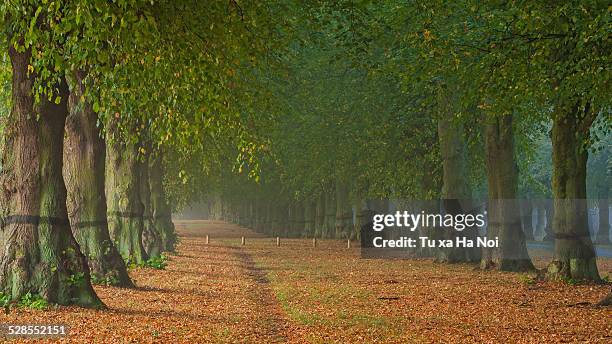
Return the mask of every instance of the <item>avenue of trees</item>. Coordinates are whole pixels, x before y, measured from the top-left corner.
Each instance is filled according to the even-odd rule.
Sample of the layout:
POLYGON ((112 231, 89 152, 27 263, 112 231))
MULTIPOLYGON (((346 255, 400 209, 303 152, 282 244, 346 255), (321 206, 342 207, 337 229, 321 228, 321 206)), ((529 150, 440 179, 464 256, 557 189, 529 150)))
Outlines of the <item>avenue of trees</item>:
POLYGON ((539 217, 547 216, 545 239, 554 240, 555 254, 546 271, 546 277, 601 282, 588 225, 588 209, 595 203, 600 215, 598 241, 609 244, 608 201, 611 164, 610 68, 612 55, 610 40, 611 13, 607 1, 532 2, 505 4, 467 0, 453 1, 211 1, 122 0, 106 1, 7 1, 0 2, 0 43, 4 47, 0 67, 0 170, 0 292, 15 301, 30 292, 54 303, 97 307, 102 305, 91 284, 133 287, 126 269, 174 249, 177 240, 170 214, 192 203, 209 201, 211 217, 234 221, 268 234, 326 238, 356 238, 370 211, 388 211, 388 199, 441 200, 450 212, 451 200, 489 199, 489 231, 501 237, 499 250, 438 250, 421 254, 445 263, 476 262, 484 269, 533 271, 525 243, 535 235, 521 222, 519 214, 536 210, 539 217), (551 205, 536 200, 553 198, 551 205))
POLYGON ((388 212, 388 200, 455 200, 488 199, 488 234, 500 237, 501 248, 479 252, 444 250, 421 253, 442 262, 476 262, 484 269, 527 271, 535 270, 526 250, 526 240, 534 240, 531 220, 534 208, 538 215, 537 230, 547 241, 554 241, 554 258, 544 273, 547 278, 601 281, 589 228, 589 209, 599 209, 597 242, 609 245, 608 196, 610 185, 610 52, 609 31, 611 15, 606 2, 524 3, 513 5, 471 1, 413 3, 340 1, 313 5, 295 35, 296 39, 280 58, 283 69, 259 71, 258 78, 276 104, 259 104, 265 110, 254 114, 255 129, 266 150, 256 183, 252 178, 229 176, 211 183, 208 200, 212 217, 230 219, 269 234, 329 238, 355 238, 371 211, 388 212))
POLYGON ((176 237, 171 219, 172 206, 166 194, 167 179, 181 177, 180 164, 204 153, 203 147, 229 136, 247 139, 231 95, 232 78, 239 68, 249 68, 266 49, 268 8, 255 4, 244 7, 236 2, 214 2, 205 6, 196 1, 3 1, 0 5, 1 42, 2 46, 2 153, 0 180, 1 239, 0 260, 0 292, 13 301, 29 293, 51 302, 95 307, 102 305, 91 286, 96 283, 126 287, 133 286, 125 267, 140 265, 174 248, 176 237))

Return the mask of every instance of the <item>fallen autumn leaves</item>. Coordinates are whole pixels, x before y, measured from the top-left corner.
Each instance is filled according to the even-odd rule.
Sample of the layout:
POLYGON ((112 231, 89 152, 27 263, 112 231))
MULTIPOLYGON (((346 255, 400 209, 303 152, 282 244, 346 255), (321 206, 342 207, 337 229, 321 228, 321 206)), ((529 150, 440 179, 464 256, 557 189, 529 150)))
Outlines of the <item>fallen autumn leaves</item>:
MULTIPOLYGON (((171 255, 166 270, 139 269, 129 272, 139 288, 133 290, 108 287, 96 287, 96 291, 109 308, 103 311, 89 310, 72 307, 51 307, 44 311, 17 309, 0 316, 0 323, 7 324, 67 324, 70 334, 59 342, 110 343, 242 342, 249 343, 276 342, 474 342, 572 342, 577 341, 608 342, 612 334, 611 309, 593 305, 608 292, 609 286, 593 285, 570 286, 563 283, 536 282, 517 274, 494 272, 480 272, 467 265, 443 265, 424 260, 360 260, 358 248, 346 250, 346 242, 321 240, 317 248, 313 248, 309 240, 285 239, 278 248, 275 239, 262 237, 233 225, 205 221, 187 222, 176 223, 181 239, 177 255, 171 255), (247 246, 239 247, 242 235, 249 236, 247 246), (206 246, 205 235, 210 235, 210 244, 206 246)), ((611 260, 601 260, 600 266, 603 277, 611 272, 611 260)))

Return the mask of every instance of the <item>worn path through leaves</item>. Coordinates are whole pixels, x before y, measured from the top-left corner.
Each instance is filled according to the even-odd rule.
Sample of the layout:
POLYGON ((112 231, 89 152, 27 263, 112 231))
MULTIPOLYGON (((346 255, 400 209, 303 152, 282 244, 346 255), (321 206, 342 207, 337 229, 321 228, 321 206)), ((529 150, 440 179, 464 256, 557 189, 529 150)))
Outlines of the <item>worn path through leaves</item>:
POLYGON ((265 271, 257 267, 249 253, 237 246, 242 235, 246 235, 249 239, 258 235, 233 225, 211 222, 206 222, 206 230, 202 232, 202 222, 177 222, 177 228, 181 237, 176 254, 172 255, 165 270, 136 269, 129 272, 137 286, 136 290, 111 287, 95 287, 98 294, 109 309, 103 310, 88 310, 75 307, 51 307, 44 311, 24 309, 12 309, 10 314, 0 314, 0 324, 64 324, 68 326, 68 335, 59 342, 109 343, 132 343, 149 342, 164 343, 241 342, 250 343, 300 341, 296 338, 288 338, 292 332, 290 322, 284 314, 271 291, 265 271), (208 246, 205 237, 208 233, 212 239, 208 246))

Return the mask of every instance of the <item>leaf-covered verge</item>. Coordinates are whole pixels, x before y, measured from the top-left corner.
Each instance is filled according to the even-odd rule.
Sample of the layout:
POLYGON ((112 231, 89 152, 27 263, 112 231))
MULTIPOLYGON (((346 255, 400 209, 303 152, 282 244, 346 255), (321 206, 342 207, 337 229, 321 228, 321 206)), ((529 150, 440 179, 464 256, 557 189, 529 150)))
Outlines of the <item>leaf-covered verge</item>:
MULTIPOLYGON (((44 312, 25 307, 12 309, 9 314, 0 314, 0 323, 61 323, 69 326, 67 342, 148 342, 155 343, 178 342, 261 342, 321 343, 338 342, 508 342, 606 342, 610 333, 610 308, 593 306, 608 291, 609 285, 569 285, 565 283, 536 282, 528 275, 497 272, 479 272, 466 265, 447 266, 426 261, 370 260, 360 259, 358 249, 346 250, 344 242, 323 239, 315 250, 309 240, 292 239, 283 240, 278 248, 274 241, 233 225, 206 221, 176 223, 182 240, 165 270, 135 269, 129 273, 138 287, 134 290, 101 286, 95 288, 109 310, 90 310, 73 307, 51 307, 44 312), (240 247, 240 236, 247 236, 246 247, 240 247), (211 240, 206 246, 206 234, 211 240)), ((612 271, 612 261, 599 259, 600 270, 604 276, 612 271)))

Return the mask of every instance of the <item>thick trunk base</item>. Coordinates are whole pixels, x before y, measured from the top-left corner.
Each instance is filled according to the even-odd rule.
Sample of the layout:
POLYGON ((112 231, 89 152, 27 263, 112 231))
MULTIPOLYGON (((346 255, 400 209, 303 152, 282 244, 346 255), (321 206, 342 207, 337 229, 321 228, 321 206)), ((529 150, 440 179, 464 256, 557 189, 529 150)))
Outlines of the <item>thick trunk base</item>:
POLYGON ((35 109, 32 93, 33 77, 28 71, 31 51, 17 52, 12 46, 9 50, 12 66, 12 110, 6 121, 5 135, 6 143, 2 156, 0 176, 0 198, 2 241, 0 248, 0 291, 14 300, 18 300, 28 293, 39 295, 50 303, 69 304, 99 308, 104 306, 92 288, 87 263, 71 233, 66 206, 66 190, 62 175, 62 152, 65 120, 68 112, 67 107, 68 88, 64 81, 59 86, 61 100, 58 104, 47 101, 44 97, 35 109))
POLYGON ((161 255, 163 249, 162 245, 162 241, 153 221, 145 220, 144 225, 142 240, 143 247, 148 257, 157 257, 161 255))
POLYGON ((132 264, 140 265, 145 263, 149 259, 142 245, 143 219, 140 217, 123 217, 117 216, 113 218, 112 215, 109 215, 109 229, 114 242, 120 254, 128 266, 132 264))
POLYGON ((550 280, 562 280, 566 281, 571 280, 584 281, 601 282, 598 271, 595 258, 586 259, 582 258, 572 258, 563 260, 557 259, 553 260, 548 266, 546 270, 546 278, 550 280))
POLYGON ((177 238, 177 236, 174 224, 169 216, 168 217, 164 217, 155 218, 155 228, 157 228, 157 232, 160 234, 162 250, 168 252, 174 252, 176 248, 175 249, 177 238))
MULTIPOLYGON (((90 271, 92 284, 110 285, 114 286, 130 288, 135 287, 129 276, 125 264, 114 245, 110 239, 102 240, 99 234, 100 228, 96 226, 84 227, 72 230, 76 239, 87 260, 90 271)), ((108 231, 106 227, 104 231, 108 231)))
POLYGON ((530 259, 517 260, 505 259, 482 259, 480 263, 480 270, 492 270, 514 272, 532 272, 536 270, 533 264, 530 259))
POLYGON ((63 175, 67 190, 67 206, 73 234, 88 262, 91 274, 91 283, 133 288, 133 284, 128 276, 125 264, 111 241, 108 229, 106 201, 104 192, 105 178, 105 143, 100 134, 100 130, 97 125, 98 117, 89 103, 83 102, 81 98, 85 89, 82 81, 85 76, 84 72, 74 72, 74 83, 69 99, 69 105, 70 113, 66 121, 66 134, 64 140, 64 158, 63 175))
POLYGON ((84 307, 103 308, 104 306, 95 293, 90 283, 90 277, 85 257, 79 252, 79 247, 73 238, 68 225, 50 225, 12 224, 4 228, 6 236, 4 253, 0 262, 0 285, 3 292, 13 300, 19 300, 23 295, 30 293, 38 295, 49 302, 65 305, 76 304, 84 307))

